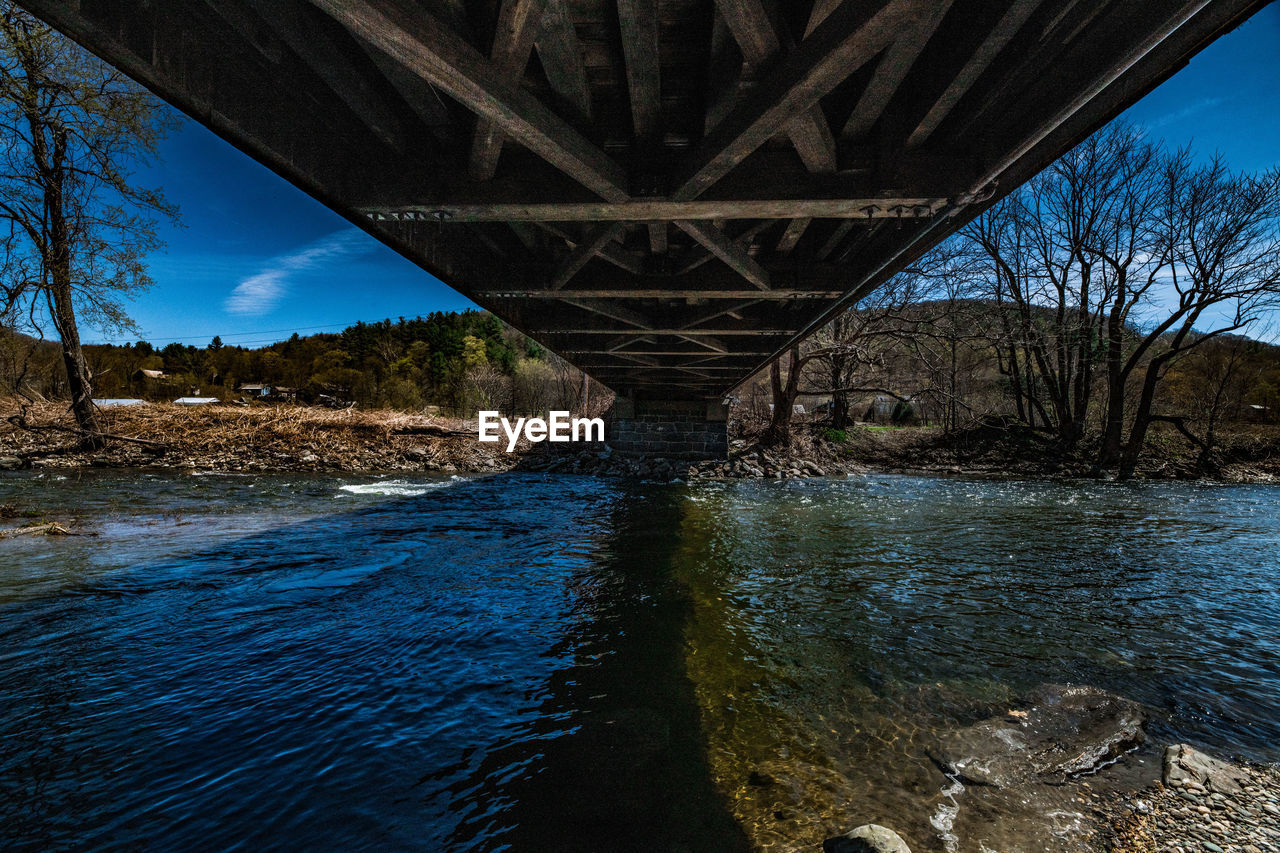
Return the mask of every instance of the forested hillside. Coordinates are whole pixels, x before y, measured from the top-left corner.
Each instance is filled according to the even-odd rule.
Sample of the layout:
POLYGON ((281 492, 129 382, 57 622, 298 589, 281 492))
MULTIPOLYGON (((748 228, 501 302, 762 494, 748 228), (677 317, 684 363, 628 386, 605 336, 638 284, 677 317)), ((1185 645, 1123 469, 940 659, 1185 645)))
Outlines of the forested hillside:
MULTIPOLYGON (((244 384, 268 384, 303 402, 331 401, 414 411, 430 404, 461 413, 487 407, 524 412, 544 411, 550 407, 573 408, 582 393, 582 374, 487 312, 438 312, 422 317, 356 324, 338 333, 295 335, 284 341, 258 348, 228 345, 215 336, 206 347, 145 341, 122 345, 90 345, 85 348, 97 398, 128 397, 165 401, 189 394, 239 400, 244 384)), ((66 395, 58 346, 9 332, 0 348, 0 378, 7 392, 55 398, 66 395)))

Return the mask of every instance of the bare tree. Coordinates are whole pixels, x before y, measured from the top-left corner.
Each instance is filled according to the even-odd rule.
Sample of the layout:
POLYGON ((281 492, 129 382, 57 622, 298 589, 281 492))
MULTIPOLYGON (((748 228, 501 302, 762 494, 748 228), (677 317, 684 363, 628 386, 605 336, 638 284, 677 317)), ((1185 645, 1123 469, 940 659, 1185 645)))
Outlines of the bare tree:
MULTIPOLYGON (((1105 346, 1102 330, 1117 277, 1104 268, 1103 245, 1111 252, 1109 259, 1128 269, 1146 236, 1143 177, 1149 184, 1157 153, 1134 128, 1119 122, 1098 131, 1018 191, 980 216, 964 229, 999 310, 1005 340, 999 350, 1004 373, 1010 377, 1018 413, 1032 426, 1039 422, 1056 430, 1061 448, 1072 449, 1084 434, 1094 390, 1096 368, 1105 346)), ((1120 330, 1125 322, 1123 312, 1116 312, 1120 330)))
POLYGON ((1167 159, 1162 173, 1157 226, 1161 251, 1168 262, 1162 297, 1151 306, 1160 319, 1150 323, 1129 360, 1147 358, 1131 427, 1119 461, 1119 477, 1132 477, 1152 421, 1157 388, 1169 365, 1196 347, 1225 334, 1245 329, 1280 304, 1280 168, 1257 175, 1233 174, 1219 157, 1203 167, 1193 165, 1188 150, 1167 159))
POLYGON ((1157 290, 1169 260, 1157 223, 1163 170, 1168 156, 1134 129, 1121 125, 1118 130, 1101 137, 1104 168, 1100 170, 1099 188, 1104 201, 1100 224, 1082 244, 1082 249, 1099 262, 1100 308, 1106 313, 1100 343, 1106 383, 1105 407, 1097 463, 1100 470, 1114 465, 1121 451, 1129 378, 1142 357, 1126 358, 1138 312, 1157 290))
POLYGON ((7 2, 0 6, 0 130, 5 146, 0 156, 0 214, 10 222, 3 306, 8 317, 25 316, 38 332, 46 318, 61 340, 72 411, 89 444, 99 443, 90 374, 81 349, 77 316, 102 328, 121 330, 132 327, 120 299, 151 284, 144 266, 147 253, 159 247, 154 216, 176 218, 176 211, 158 191, 132 186, 129 168, 153 155, 168 125, 158 100, 38 21, 7 2))
POLYGON ((1033 350, 1034 300, 1023 284, 1035 278, 1030 264, 1031 254, 1025 245, 1029 239, 1026 218, 1021 215, 1021 206, 1016 196, 995 204, 964 229, 960 239, 968 241, 974 259, 970 267, 975 278, 972 294, 974 298, 989 300, 994 307, 996 327, 988 330, 1000 373, 1007 378, 1018 418, 1030 426, 1050 426, 1051 419, 1042 402, 1033 350))
POLYGON ((791 442, 791 422, 795 401, 799 393, 801 375, 805 367, 812 358, 812 355, 802 355, 800 344, 795 344, 788 351, 785 378, 782 367, 782 357, 775 359, 769 366, 769 378, 772 402, 772 407, 769 424, 759 442, 768 447, 788 447, 791 442))
POLYGON ((903 324, 918 325, 918 317, 907 317, 903 311, 907 306, 925 299, 939 273, 952 256, 948 251, 941 250, 932 254, 919 264, 895 277, 853 307, 843 311, 802 344, 792 347, 787 354, 770 364, 769 377, 772 405, 769 425, 760 439, 767 446, 787 446, 790 442, 790 429, 796 399, 802 393, 832 395, 834 427, 843 428, 850 422, 849 408, 852 395, 881 392, 906 400, 899 392, 868 385, 870 375, 883 367, 883 348, 904 335, 903 324))
POLYGON ((1184 415, 1157 415, 1152 418, 1172 423, 1200 451, 1195 465, 1200 473, 1213 473, 1217 467, 1215 456, 1218 444, 1218 430, 1221 423, 1229 417, 1239 418, 1248 390, 1257 384, 1268 361, 1259 342, 1236 336, 1222 336, 1196 348, 1166 373, 1161 400, 1184 415))
POLYGON ((904 399, 898 392, 879 387, 886 382, 872 380, 871 376, 884 377, 886 372, 886 349, 920 324, 919 316, 905 313, 909 306, 927 299, 942 268, 951 255, 944 248, 930 254, 918 264, 895 277, 851 308, 842 312, 810 339, 806 362, 813 362, 813 368, 805 379, 800 393, 832 395, 832 427, 844 430, 851 421, 849 410, 854 397, 869 393, 884 393, 904 399))

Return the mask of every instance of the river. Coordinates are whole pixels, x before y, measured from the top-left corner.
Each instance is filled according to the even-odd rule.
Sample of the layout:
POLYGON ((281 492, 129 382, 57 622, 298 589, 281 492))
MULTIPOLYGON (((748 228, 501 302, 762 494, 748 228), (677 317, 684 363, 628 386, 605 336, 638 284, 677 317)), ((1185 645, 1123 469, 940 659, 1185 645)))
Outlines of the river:
POLYGON ((788 851, 864 822, 892 825, 919 850, 969 849, 987 816, 965 817, 965 797, 926 755, 929 732, 983 718, 1042 682, 1095 685, 1146 704, 1152 740, 1186 742, 1259 761, 1280 761, 1280 488, 1257 486, 997 481, 880 476, 825 480, 652 485, 567 476, 507 475, 483 477, 232 476, 96 471, 5 475, 0 502, 38 510, 95 535, 0 540, 0 841, 6 849, 750 850, 788 851))

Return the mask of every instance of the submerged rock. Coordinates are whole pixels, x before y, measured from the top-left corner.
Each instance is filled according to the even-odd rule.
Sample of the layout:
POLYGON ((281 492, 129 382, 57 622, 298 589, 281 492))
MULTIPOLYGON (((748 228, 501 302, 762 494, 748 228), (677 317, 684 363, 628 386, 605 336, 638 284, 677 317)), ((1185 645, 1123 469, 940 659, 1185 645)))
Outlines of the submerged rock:
POLYGON ((1185 744, 1177 744, 1166 747, 1163 759, 1163 784, 1173 787, 1185 787, 1190 783, 1221 794, 1238 794, 1242 793, 1241 782, 1248 777, 1240 768, 1209 756, 1185 744))
POLYGON ((1034 780, 1054 783, 1097 770, 1144 742, 1145 713, 1139 704, 1095 688, 1045 685, 1026 698, 1030 707, 942 734, 935 756, 946 771, 970 782, 1003 788, 1034 780))
POLYGON ((827 839, 823 842, 823 853, 912 853, 904 840, 895 832, 885 827, 873 824, 868 824, 856 828, 847 834, 827 839))

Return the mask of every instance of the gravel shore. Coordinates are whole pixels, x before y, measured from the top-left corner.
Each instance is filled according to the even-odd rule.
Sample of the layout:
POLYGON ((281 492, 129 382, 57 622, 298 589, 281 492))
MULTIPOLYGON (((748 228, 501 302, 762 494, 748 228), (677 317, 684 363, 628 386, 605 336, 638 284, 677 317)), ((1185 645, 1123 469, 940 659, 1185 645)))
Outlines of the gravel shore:
POLYGON ((1205 782, 1168 777, 1140 791, 1115 796, 1096 807, 1109 825, 1106 850, 1116 853, 1272 853, 1280 850, 1280 767, 1220 762, 1230 782, 1224 785, 1212 774, 1205 782))

